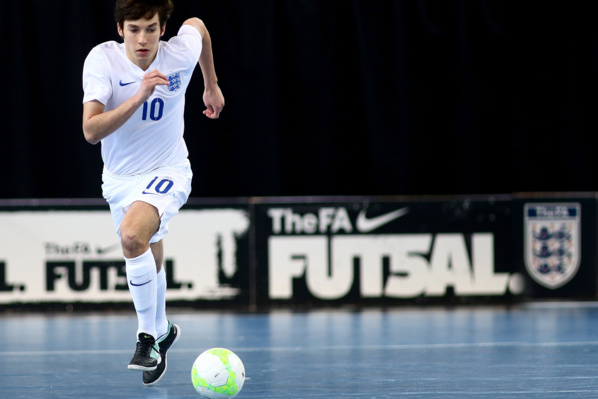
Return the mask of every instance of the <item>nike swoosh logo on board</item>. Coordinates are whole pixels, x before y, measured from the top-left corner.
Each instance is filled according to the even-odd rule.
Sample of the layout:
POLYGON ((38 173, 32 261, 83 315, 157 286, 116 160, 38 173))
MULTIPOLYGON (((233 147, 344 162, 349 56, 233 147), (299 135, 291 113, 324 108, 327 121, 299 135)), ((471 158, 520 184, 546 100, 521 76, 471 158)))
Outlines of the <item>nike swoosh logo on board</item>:
POLYGON ((108 252, 110 252, 118 248, 120 248, 121 244, 114 244, 103 248, 102 247, 98 247, 96 248, 96 252, 99 254, 104 254, 108 252))
POLYGON ((135 81, 126 83, 124 83, 123 84, 122 79, 119 83, 121 87, 122 87, 135 83, 135 81))
POLYGON ((131 281, 133 280, 130 280, 130 284, 133 286, 142 286, 147 284, 151 282, 153 280, 150 280, 144 283, 140 284, 136 284, 131 281))
POLYGON ((359 214, 356 222, 356 226, 358 231, 364 233, 370 232, 398 218, 403 216, 408 213, 409 209, 408 207, 404 207, 395 211, 382 215, 371 218, 366 218, 366 210, 362 209, 359 214))

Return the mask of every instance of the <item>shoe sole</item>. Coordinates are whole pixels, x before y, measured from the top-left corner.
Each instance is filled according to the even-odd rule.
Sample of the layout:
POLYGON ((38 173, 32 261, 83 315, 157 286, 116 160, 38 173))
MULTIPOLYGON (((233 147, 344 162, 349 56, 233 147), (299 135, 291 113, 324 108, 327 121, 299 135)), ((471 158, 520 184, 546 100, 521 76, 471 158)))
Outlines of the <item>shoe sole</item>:
MULTIPOLYGON (((148 383, 142 382, 146 386, 152 386, 156 384, 162 379, 165 374, 167 370, 167 357, 165 357, 164 360, 164 370, 158 379, 150 383, 148 383)), ((171 344, 169 348, 169 349, 178 341, 180 337, 181 331, 180 327, 177 326, 177 335, 174 340, 171 344)))
POLYGON ((130 370, 143 371, 152 371, 156 370, 157 366, 151 367, 147 367, 135 365, 128 365, 128 369, 130 370))
POLYGON ((152 367, 140 366, 142 365, 129 364, 128 367, 129 370, 144 371, 152 371, 156 370, 158 364, 160 364, 162 360, 162 358, 160 355, 158 358, 157 365, 152 367))

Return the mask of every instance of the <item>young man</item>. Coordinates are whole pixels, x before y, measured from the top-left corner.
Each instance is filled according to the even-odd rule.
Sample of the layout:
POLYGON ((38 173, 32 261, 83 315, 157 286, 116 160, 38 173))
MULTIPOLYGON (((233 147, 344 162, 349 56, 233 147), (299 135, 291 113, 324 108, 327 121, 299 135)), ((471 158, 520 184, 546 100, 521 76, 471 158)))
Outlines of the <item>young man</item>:
POLYGON ((143 370, 143 384, 150 385, 157 383, 166 370, 166 351, 180 336, 180 328, 167 320, 165 308, 166 280, 163 264, 163 236, 168 232, 168 222, 186 202, 190 194, 192 174, 183 135, 184 96, 195 67, 199 63, 203 75, 205 87, 203 99, 207 109, 202 112, 210 119, 217 119, 224 106, 224 99, 218 84, 213 62, 210 36, 203 22, 196 18, 186 19, 176 36, 165 42, 160 40, 173 7, 172 0, 116 0, 115 13, 118 33, 123 39, 123 44, 111 41, 100 44, 89 53, 83 68, 83 130, 86 140, 93 144, 102 141, 103 175, 103 195, 108 202, 125 257, 127 278, 138 321, 136 350, 128 369, 143 370))

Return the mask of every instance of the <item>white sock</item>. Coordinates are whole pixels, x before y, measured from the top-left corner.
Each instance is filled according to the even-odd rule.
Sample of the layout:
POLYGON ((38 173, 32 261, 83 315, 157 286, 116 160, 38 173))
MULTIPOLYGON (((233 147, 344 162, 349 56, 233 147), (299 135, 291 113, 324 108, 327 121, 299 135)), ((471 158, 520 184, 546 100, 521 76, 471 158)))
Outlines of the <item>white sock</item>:
POLYGON ((157 300, 156 319, 155 324, 157 333, 157 337, 159 338, 168 332, 168 322, 166 314, 166 293, 167 285, 165 269, 163 264, 160 271, 157 275, 157 300))
POLYGON ((132 259, 125 258, 126 264, 126 271, 129 289, 131 294, 138 318, 138 326, 137 335, 142 332, 152 335, 155 339, 157 336, 156 330, 157 284, 156 264, 150 248, 144 254, 132 259))

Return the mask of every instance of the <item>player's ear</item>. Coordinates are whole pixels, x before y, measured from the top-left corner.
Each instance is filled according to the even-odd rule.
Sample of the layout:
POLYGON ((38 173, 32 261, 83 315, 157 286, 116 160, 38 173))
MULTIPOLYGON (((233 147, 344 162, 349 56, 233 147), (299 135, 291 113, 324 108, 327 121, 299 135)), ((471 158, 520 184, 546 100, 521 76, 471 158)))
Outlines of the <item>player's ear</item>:
POLYGON ((164 35, 166 27, 166 22, 161 28, 160 37, 162 37, 164 35))
POLYGON ((121 28, 120 23, 117 22, 117 29, 118 33, 122 39, 123 37, 124 39, 124 33, 122 27, 121 28))

